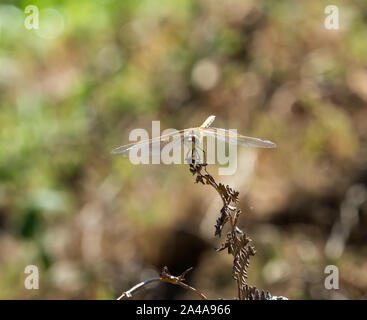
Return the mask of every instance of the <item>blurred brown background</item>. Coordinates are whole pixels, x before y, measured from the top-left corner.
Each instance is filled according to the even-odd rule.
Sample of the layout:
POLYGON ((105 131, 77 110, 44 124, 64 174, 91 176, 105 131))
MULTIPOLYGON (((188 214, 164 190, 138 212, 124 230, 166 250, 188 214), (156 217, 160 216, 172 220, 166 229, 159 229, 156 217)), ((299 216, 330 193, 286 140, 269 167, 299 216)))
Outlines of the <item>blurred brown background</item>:
MULTIPOLYGON (((235 298, 236 284, 231 278, 232 258, 224 252, 213 252, 222 241, 214 236, 214 225, 222 204, 210 187, 196 185, 185 165, 132 165, 127 159, 109 154, 114 147, 128 143, 129 132, 135 128, 151 129, 151 120, 161 120, 161 129, 172 128, 180 129, 200 125, 210 113, 217 115, 215 127, 237 128, 239 133, 272 140, 279 146, 274 150, 240 149, 237 174, 216 178, 240 191, 241 226, 253 239, 257 252, 249 266, 249 284, 292 299, 367 299, 367 188, 367 67, 367 1, 279 1, 251 0, 79 1, 2 1, 0 8, 0 299, 113 299, 138 282, 156 275, 165 264, 175 276, 193 265, 187 281, 211 298, 235 298), (24 268, 30 264, 38 266, 40 274, 40 290, 26 290, 24 268), (331 264, 339 266, 340 290, 326 290, 324 268, 331 264), (24 27, 25 9, 30 4, 38 6, 40 15, 39 30, 29 30, 24 27), (325 7, 331 3, 339 8, 340 30, 325 29, 325 7)), ((180 288, 164 283, 143 290, 135 298, 174 299, 196 297, 180 288)), ((211 166, 208 170, 215 175, 218 168, 211 166)))

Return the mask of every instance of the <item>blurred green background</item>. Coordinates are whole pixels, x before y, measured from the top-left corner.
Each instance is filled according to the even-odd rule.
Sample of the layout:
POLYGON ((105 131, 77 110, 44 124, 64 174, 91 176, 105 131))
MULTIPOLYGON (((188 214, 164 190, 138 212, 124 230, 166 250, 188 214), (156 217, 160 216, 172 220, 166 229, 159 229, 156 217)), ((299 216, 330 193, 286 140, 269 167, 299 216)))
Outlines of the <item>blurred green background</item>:
MULTIPOLYGON (((222 241, 214 236, 214 224, 222 205, 211 188, 195 184, 185 165, 156 165, 134 166, 127 159, 109 154, 113 148, 128 143, 129 132, 135 128, 151 129, 151 120, 161 120, 161 129, 172 128, 180 129, 200 125, 210 113, 217 116, 215 127, 238 128, 238 133, 273 140, 279 147, 274 150, 240 150, 236 175, 217 177, 240 192, 241 225, 254 241, 258 253, 250 262, 249 284, 292 299, 367 299, 367 147, 367 1, 357 1, 173 0, 35 1, 1 1, 0 10, 0 299, 113 299, 138 282, 156 275, 165 264, 175 276, 193 265, 188 282, 213 299, 236 297, 236 285, 231 278, 232 258, 224 252, 213 252, 222 241), (340 30, 326 30, 324 9, 329 3, 339 6, 340 30), (324 268, 331 263, 339 267, 340 290, 326 290, 324 268), (25 266, 37 265, 40 273, 40 290, 25 290, 25 266), (36 5, 40 11, 39 30, 27 30, 24 25, 26 5, 36 5)), ((168 284, 158 284, 139 293, 136 298, 166 299, 195 298, 192 294, 168 284)), ((212 165, 208 170, 214 174, 218 169, 212 165)))

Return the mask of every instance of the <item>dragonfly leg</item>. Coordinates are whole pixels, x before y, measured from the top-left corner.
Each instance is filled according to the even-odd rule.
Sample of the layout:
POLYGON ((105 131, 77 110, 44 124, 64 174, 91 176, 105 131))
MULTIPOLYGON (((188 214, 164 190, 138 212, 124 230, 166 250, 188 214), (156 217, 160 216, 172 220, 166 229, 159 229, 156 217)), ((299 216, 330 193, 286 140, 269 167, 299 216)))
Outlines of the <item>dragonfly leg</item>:
MULTIPOLYGON (((206 157, 206 153, 204 149, 199 146, 196 146, 196 148, 200 150, 203 154, 203 159, 204 161, 200 164, 206 164, 207 159, 206 157)), ((200 155, 198 151, 196 150, 195 149, 198 158, 200 161, 200 155)))
POLYGON ((192 137, 192 157, 191 155, 192 164, 195 164, 196 152, 196 143, 195 139, 196 141, 195 137, 192 137))
POLYGON ((188 150, 185 158, 186 163, 190 164, 195 165, 195 160, 196 156, 195 154, 197 151, 193 148, 188 150))

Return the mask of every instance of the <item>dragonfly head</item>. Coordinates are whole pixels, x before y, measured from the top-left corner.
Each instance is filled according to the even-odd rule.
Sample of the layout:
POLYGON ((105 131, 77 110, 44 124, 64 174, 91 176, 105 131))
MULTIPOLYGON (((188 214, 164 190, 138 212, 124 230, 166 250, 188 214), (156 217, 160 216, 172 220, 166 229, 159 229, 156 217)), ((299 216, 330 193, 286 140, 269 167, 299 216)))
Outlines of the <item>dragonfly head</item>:
POLYGON ((187 143, 192 144, 194 141, 195 145, 201 144, 200 143, 200 138, 196 133, 192 131, 189 131, 185 133, 184 138, 184 142, 187 143))

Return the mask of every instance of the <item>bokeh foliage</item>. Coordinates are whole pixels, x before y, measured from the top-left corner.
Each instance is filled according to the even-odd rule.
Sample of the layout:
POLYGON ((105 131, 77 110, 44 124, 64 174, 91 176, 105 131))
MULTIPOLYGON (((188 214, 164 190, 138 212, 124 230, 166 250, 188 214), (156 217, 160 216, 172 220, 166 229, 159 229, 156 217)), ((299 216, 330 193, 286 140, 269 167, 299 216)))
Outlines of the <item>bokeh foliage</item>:
MULTIPOLYGON (((161 130, 171 127, 179 129, 199 124, 210 114, 217 115, 216 126, 237 128, 240 133, 270 139, 279 144, 277 151, 261 153, 257 158, 256 176, 245 164, 253 155, 250 151, 239 155, 239 173, 227 181, 241 191, 243 210, 249 212, 243 222, 257 245, 258 253, 250 269, 251 282, 270 290, 274 294, 298 298, 363 298, 367 289, 366 238, 367 209, 365 201, 358 201, 357 216, 344 209, 350 199, 361 198, 366 187, 367 91, 367 2, 361 1, 221 0, 124 0, 2 1, 0 10, 0 298, 113 298, 130 285, 156 272, 165 264, 176 275, 192 265, 196 268, 191 280, 211 298, 223 297, 231 298, 230 261, 209 250, 216 245, 211 234, 215 218, 206 213, 213 195, 192 185, 187 169, 182 166, 133 166, 126 160, 110 155, 111 148, 127 143, 130 130, 138 127, 150 129, 152 120, 161 120, 161 130), (324 268, 329 262, 340 266, 341 290, 335 293, 323 288, 324 268), (37 292, 24 290, 24 267, 35 263, 40 269, 41 288, 37 292), (329 4, 339 5, 341 30, 328 30, 324 28, 325 7, 329 4), (28 30, 24 27, 25 7, 36 4, 40 11, 40 30, 28 30), (243 173, 252 178, 246 183, 243 173)), ((179 289, 155 288, 143 296, 153 298, 186 297, 179 289)))

